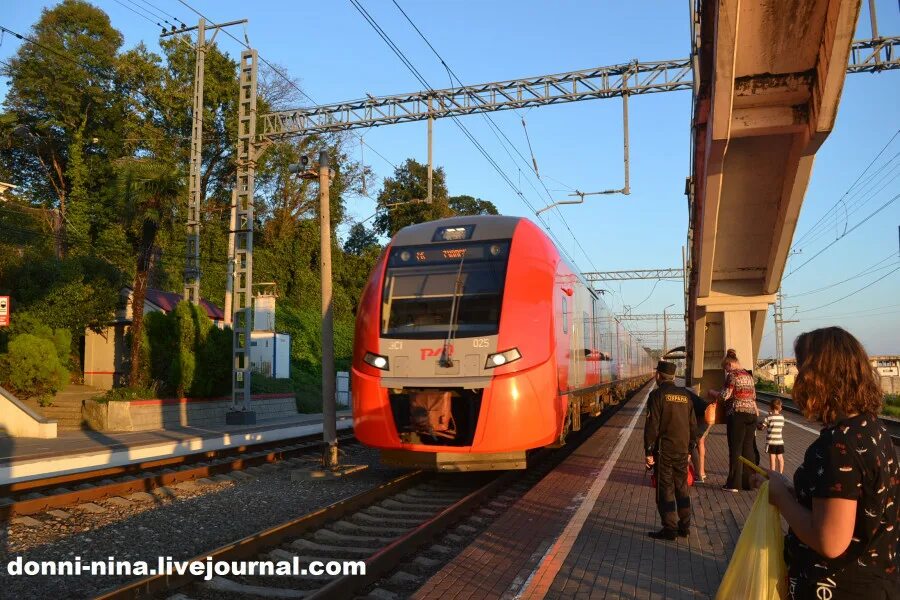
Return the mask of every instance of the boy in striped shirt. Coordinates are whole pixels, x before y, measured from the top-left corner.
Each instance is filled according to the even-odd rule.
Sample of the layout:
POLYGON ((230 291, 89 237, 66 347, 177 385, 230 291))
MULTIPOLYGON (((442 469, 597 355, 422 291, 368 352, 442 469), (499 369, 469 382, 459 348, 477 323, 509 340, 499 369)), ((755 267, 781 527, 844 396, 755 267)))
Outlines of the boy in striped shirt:
POLYGON ((782 434, 785 420, 782 414, 782 403, 781 399, 775 398, 771 404, 771 409, 769 414, 760 425, 760 429, 764 428, 767 429, 767 452, 769 455, 770 469, 783 473, 784 465, 784 442, 782 434))

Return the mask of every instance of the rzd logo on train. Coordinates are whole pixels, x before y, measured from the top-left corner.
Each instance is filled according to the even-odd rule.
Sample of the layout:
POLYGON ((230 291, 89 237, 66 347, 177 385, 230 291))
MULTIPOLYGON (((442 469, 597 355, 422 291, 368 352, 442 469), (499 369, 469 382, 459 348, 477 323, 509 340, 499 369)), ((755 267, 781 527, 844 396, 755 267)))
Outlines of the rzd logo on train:
MULTIPOLYGON (((424 348, 420 350, 420 359, 424 360, 431 357, 440 357, 443 351, 443 346, 435 348, 424 348)), ((451 343, 448 347, 448 356, 452 356, 454 349, 454 347, 451 343)))

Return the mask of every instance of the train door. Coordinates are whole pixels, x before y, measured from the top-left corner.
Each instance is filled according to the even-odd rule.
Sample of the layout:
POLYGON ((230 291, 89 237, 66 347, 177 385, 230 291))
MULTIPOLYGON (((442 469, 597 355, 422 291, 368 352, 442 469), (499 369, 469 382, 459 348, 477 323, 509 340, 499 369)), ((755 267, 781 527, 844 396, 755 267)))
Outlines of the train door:
POLYGON ((577 389, 583 386, 585 379, 585 354, 586 342, 584 338, 584 323, 583 296, 581 290, 576 288, 572 297, 573 303, 571 314, 572 326, 570 332, 569 362, 570 366, 568 385, 570 389, 577 389))

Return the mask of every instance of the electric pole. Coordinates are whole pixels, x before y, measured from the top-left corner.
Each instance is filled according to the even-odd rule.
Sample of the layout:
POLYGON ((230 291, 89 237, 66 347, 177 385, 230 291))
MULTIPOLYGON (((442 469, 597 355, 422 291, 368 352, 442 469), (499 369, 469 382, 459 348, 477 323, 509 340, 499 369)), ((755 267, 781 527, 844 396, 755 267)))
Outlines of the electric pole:
POLYGON ((663 313, 663 346, 662 357, 663 359, 668 351, 667 333, 668 335, 667 320, 667 309, 675 305, 672 304, 664 308, 663 313))
MULTIPOLYGON (((207 27, 205 19, 201 17, 196 27, 173 28, 168 32, 164 29, 159 38, 163 38, 196 30, 198 34, 196 49, 195 70, 193 92, 192 127, 189 166, 188 205, 186 225, 186 259, 184 273, 184 299, 197 305, 200 299, 200 208, 202 193, 201 185, 202 177, 202 139, 204 104, 205 59, 207 48, 205 37, 207 27)), ((246 23, 246 19, 208 27, 216 31, 208 44, 212 44, 219 29, 232 25, 246 23)))
POLYGON ((226 423, 230 425, 253 424, 257 421, 251 406, 251 337, 253 328, 252 283, 255 178, 255 165, 258 152, 256 144, 257 98, 257 53, 254 49, 242 52, 240 64, 236 164, 236 185, 233 198, 230 237, 233 241, 228 253, 232 261, 232 294, 231 307, 233 332, 232 359, 232 409, 226 413, 226 423))
POLYGON ((318 169, 311 168, 311 159, 307 156, 301 156, 300 163, 288 165, 289 171, 301 179, 318 181, 320 240, 321 317, 323 432, 323 469, 336 470, 339 466, 336 426, 336 377, 334 364, 333 314, 332 268, 330 210, 330 185, 333 173, 329 165, 328 151, 320 151, 318 159, 318 169))
POLYGON ((776 339, 776 383, 779 393, 785 392, 784 344, 783 324, 800 322, 797 320, 785 320, 783 317, 783 296, 780 288, 778 289, 774 311, 774 316, 776 339))
POLYGON ((321 296, 322 338, 322 374, 323 426, 324 449, 323 454, 323 468, 334 469, 338 467, 338 451, 336 429, 336 408, 333 327, 332 268, 331 251, 330 198, 330 183, 332 176, 327 152, 322 150, 319 154, 319 200, 320 246, 321 296))

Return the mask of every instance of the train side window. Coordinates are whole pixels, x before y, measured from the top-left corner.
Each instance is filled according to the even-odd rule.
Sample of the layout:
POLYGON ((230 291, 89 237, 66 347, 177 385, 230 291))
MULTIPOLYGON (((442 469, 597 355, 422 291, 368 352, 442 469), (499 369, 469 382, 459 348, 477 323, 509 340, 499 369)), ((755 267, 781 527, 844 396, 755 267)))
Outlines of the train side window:
POLYGON ((568 333, 568 320, 567 299, 564 295, 562 298, 562 329, 563 333, 568 333))

